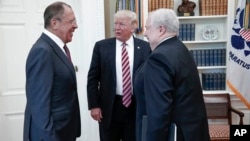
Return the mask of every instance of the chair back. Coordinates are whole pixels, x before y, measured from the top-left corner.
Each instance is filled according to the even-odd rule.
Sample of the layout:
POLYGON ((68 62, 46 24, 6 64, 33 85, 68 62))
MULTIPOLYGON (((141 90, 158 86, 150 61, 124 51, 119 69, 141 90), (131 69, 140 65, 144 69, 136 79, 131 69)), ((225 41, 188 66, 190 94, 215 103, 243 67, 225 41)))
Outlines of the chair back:
POLYGON ((227 120, 227 122, 230 126, 232 123, 232 117, 230 109, 231 105, 230 96, 228 93, 225 93, 221 94, 203 94, 205 104, 207 112, 207 115, 208 119, 223 119, 227 120))

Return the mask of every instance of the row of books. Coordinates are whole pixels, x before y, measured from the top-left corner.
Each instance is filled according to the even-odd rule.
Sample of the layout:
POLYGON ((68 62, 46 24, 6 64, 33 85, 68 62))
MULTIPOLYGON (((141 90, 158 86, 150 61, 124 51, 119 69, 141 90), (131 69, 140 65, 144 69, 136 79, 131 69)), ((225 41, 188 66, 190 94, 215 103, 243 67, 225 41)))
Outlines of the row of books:
POLYGON ((181 25, 180 23, 179 30, 179 39, 183 41, 194 41, 195 39, 195 24, 193 23, 182 23, 181 25))
POLYGON ((244 12, 244 28, 246 29, 250 29, 250 16, 249 18, 250 14, 250 1, 248 0, 246 0, 246 4, 244 12))
POLYGON ((202 79, 201 77, 202 81, 202 86, 203 90, 225 90, 226 88, 225 89, 226 74, 222 72, 215 72, 213 73, 202 73, 201 75, 202 79))
POLYGON ((174 0, 148 0, 148 9, 149 13, 151 11, 153 11, 160 8, 165 8, 174 9, 174 0))
POLYGON ((222 49, 204 49, 190 50, 190 52, 193 57, 195 61, 197 66, 225 66, 226 64, 226 49, 224 48, 222 49))
POLYGON ((200 4, 199 2, 200 8, 200 15, 202 16, 217 15, 227 15, 228 0, 200 0, 200 4))
POLYGON ((135 9, 136 5, 135 7, 135 0, 117 0, 116 3, 116 11, 118 11, 123 9, 132 10, 130 11, 135 11, 136 7, 135 9))

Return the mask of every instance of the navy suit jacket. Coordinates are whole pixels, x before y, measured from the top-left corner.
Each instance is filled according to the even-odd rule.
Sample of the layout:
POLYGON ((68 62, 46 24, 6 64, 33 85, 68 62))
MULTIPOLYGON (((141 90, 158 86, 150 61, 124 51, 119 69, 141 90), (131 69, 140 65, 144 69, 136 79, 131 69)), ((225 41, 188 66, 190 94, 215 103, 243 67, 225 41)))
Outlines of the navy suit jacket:
POLYGON ((177 126, 177 141, 209 141, 208 123, 202 90, 196 65, 190 53, 186 47, 177 37, 174 37, 166 40, 156 47, 145 62, 143 66, 139 69, 135 75, 134 88, 137 104, 137 125, 136 129, 137 141, 141 141, 142 128, 142 116, 147 114, 147 141, 167 141, 168 135, 167 133, 170 123, 175 123, 177 126))
POLYGON ((28 141, 29 137, 34 140, 40 141, 44 140, 49 141, 70 141, 79 136, 80 136, 80 115, 78 98, 76 77, 74 68, 72 63, 70 63, 63 51, 60 48, 53 40, 43 33, 37 41, 33 46, 29 53, 26 64, 26 92, 27 102, 25 111, 24 132, 24 141, 28 141))
MULTIPOLYGON (((114 101, 116 93, 116 38, 111 38, 96 42, 93 52, 92 59, 88 75, 87 93, 88 95, 88 105, 89 109, 96 108, 98 107, 102 109, 103 118, 102 123, 105 127, 109 127, 111 122, 111 118, 113 106, 114 101)), ((145 60, 151 52, 149 45, 149 43, 140 39, 134 37, 134 56, 133 75, 136 70, 145 60)))

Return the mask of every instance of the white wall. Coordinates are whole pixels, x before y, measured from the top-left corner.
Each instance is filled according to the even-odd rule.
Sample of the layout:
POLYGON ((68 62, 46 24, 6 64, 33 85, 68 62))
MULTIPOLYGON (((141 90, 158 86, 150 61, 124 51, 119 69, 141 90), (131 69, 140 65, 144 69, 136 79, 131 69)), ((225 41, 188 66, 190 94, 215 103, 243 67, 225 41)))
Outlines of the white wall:
POLYGON ((104 39, 104 27, 105 29, 104 20, 104 1, 98 0, 74 0, 78 1, 79 5, 74 10, 78 20, 78 28, 74 37, 74 48, 72 54, 74 54, 73 59, 79 70, 77 74, 78 85, 78 89, 80 104, 81 111, 82 133, 81 138, 78 139, 78 141, 99 141, 99 132, 97 122, 90 117, 90 113, 88 109, 86 88, 87 82, 87 75, 92 55, 92 52, 95 42, 99 40, 104 39))

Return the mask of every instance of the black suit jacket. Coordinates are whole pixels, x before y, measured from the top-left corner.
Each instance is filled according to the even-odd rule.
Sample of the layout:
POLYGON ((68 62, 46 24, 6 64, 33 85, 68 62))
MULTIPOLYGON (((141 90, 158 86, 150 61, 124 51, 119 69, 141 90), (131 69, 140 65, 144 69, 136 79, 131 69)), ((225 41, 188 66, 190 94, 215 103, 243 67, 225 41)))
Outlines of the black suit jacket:
MULTIPOLYGON (((102 123, 105 127, 109 127, 111 122, 111 118, 113 105, 116 93, 116 38, 111 38, 96 42, 93 51, 92 59, 88 75, 87 93, 88 97, 88 108, 90 109, 99 107, 102 111, 103 116, 102 123)), ((137 68, 143 63, 151 51, 148 42, 139 39, 134 37, 134 59, 133 74, 137 68)))
POLYGON ((209 141, 208 123, 207 119, 205 106, 197 68, 192 56, 184 44, 175 37, 173 37, 163 42, 159 45, 156 48, 150 55, 141 68, 137 72, 135 78, 135 84, 134 89, 137 102, 137 141, 140 141, 142 116, 147 114, 147 141, 167 141, 167 136, 168 126, 174 122, 177 126, 177 141, 209 141))
POLYGON ((68 141, 80 136, 80 115, 78 98, 76 77, 73 65, 69 61, 64 53, 51 38, 44 34, 42 34, 30 51, 27 59, 26 66, 26 92, 27 102, 25 111, 24 132, 24 141, 28 141, 28 137, 35 137, 35 140, 58 141, 68 141))

